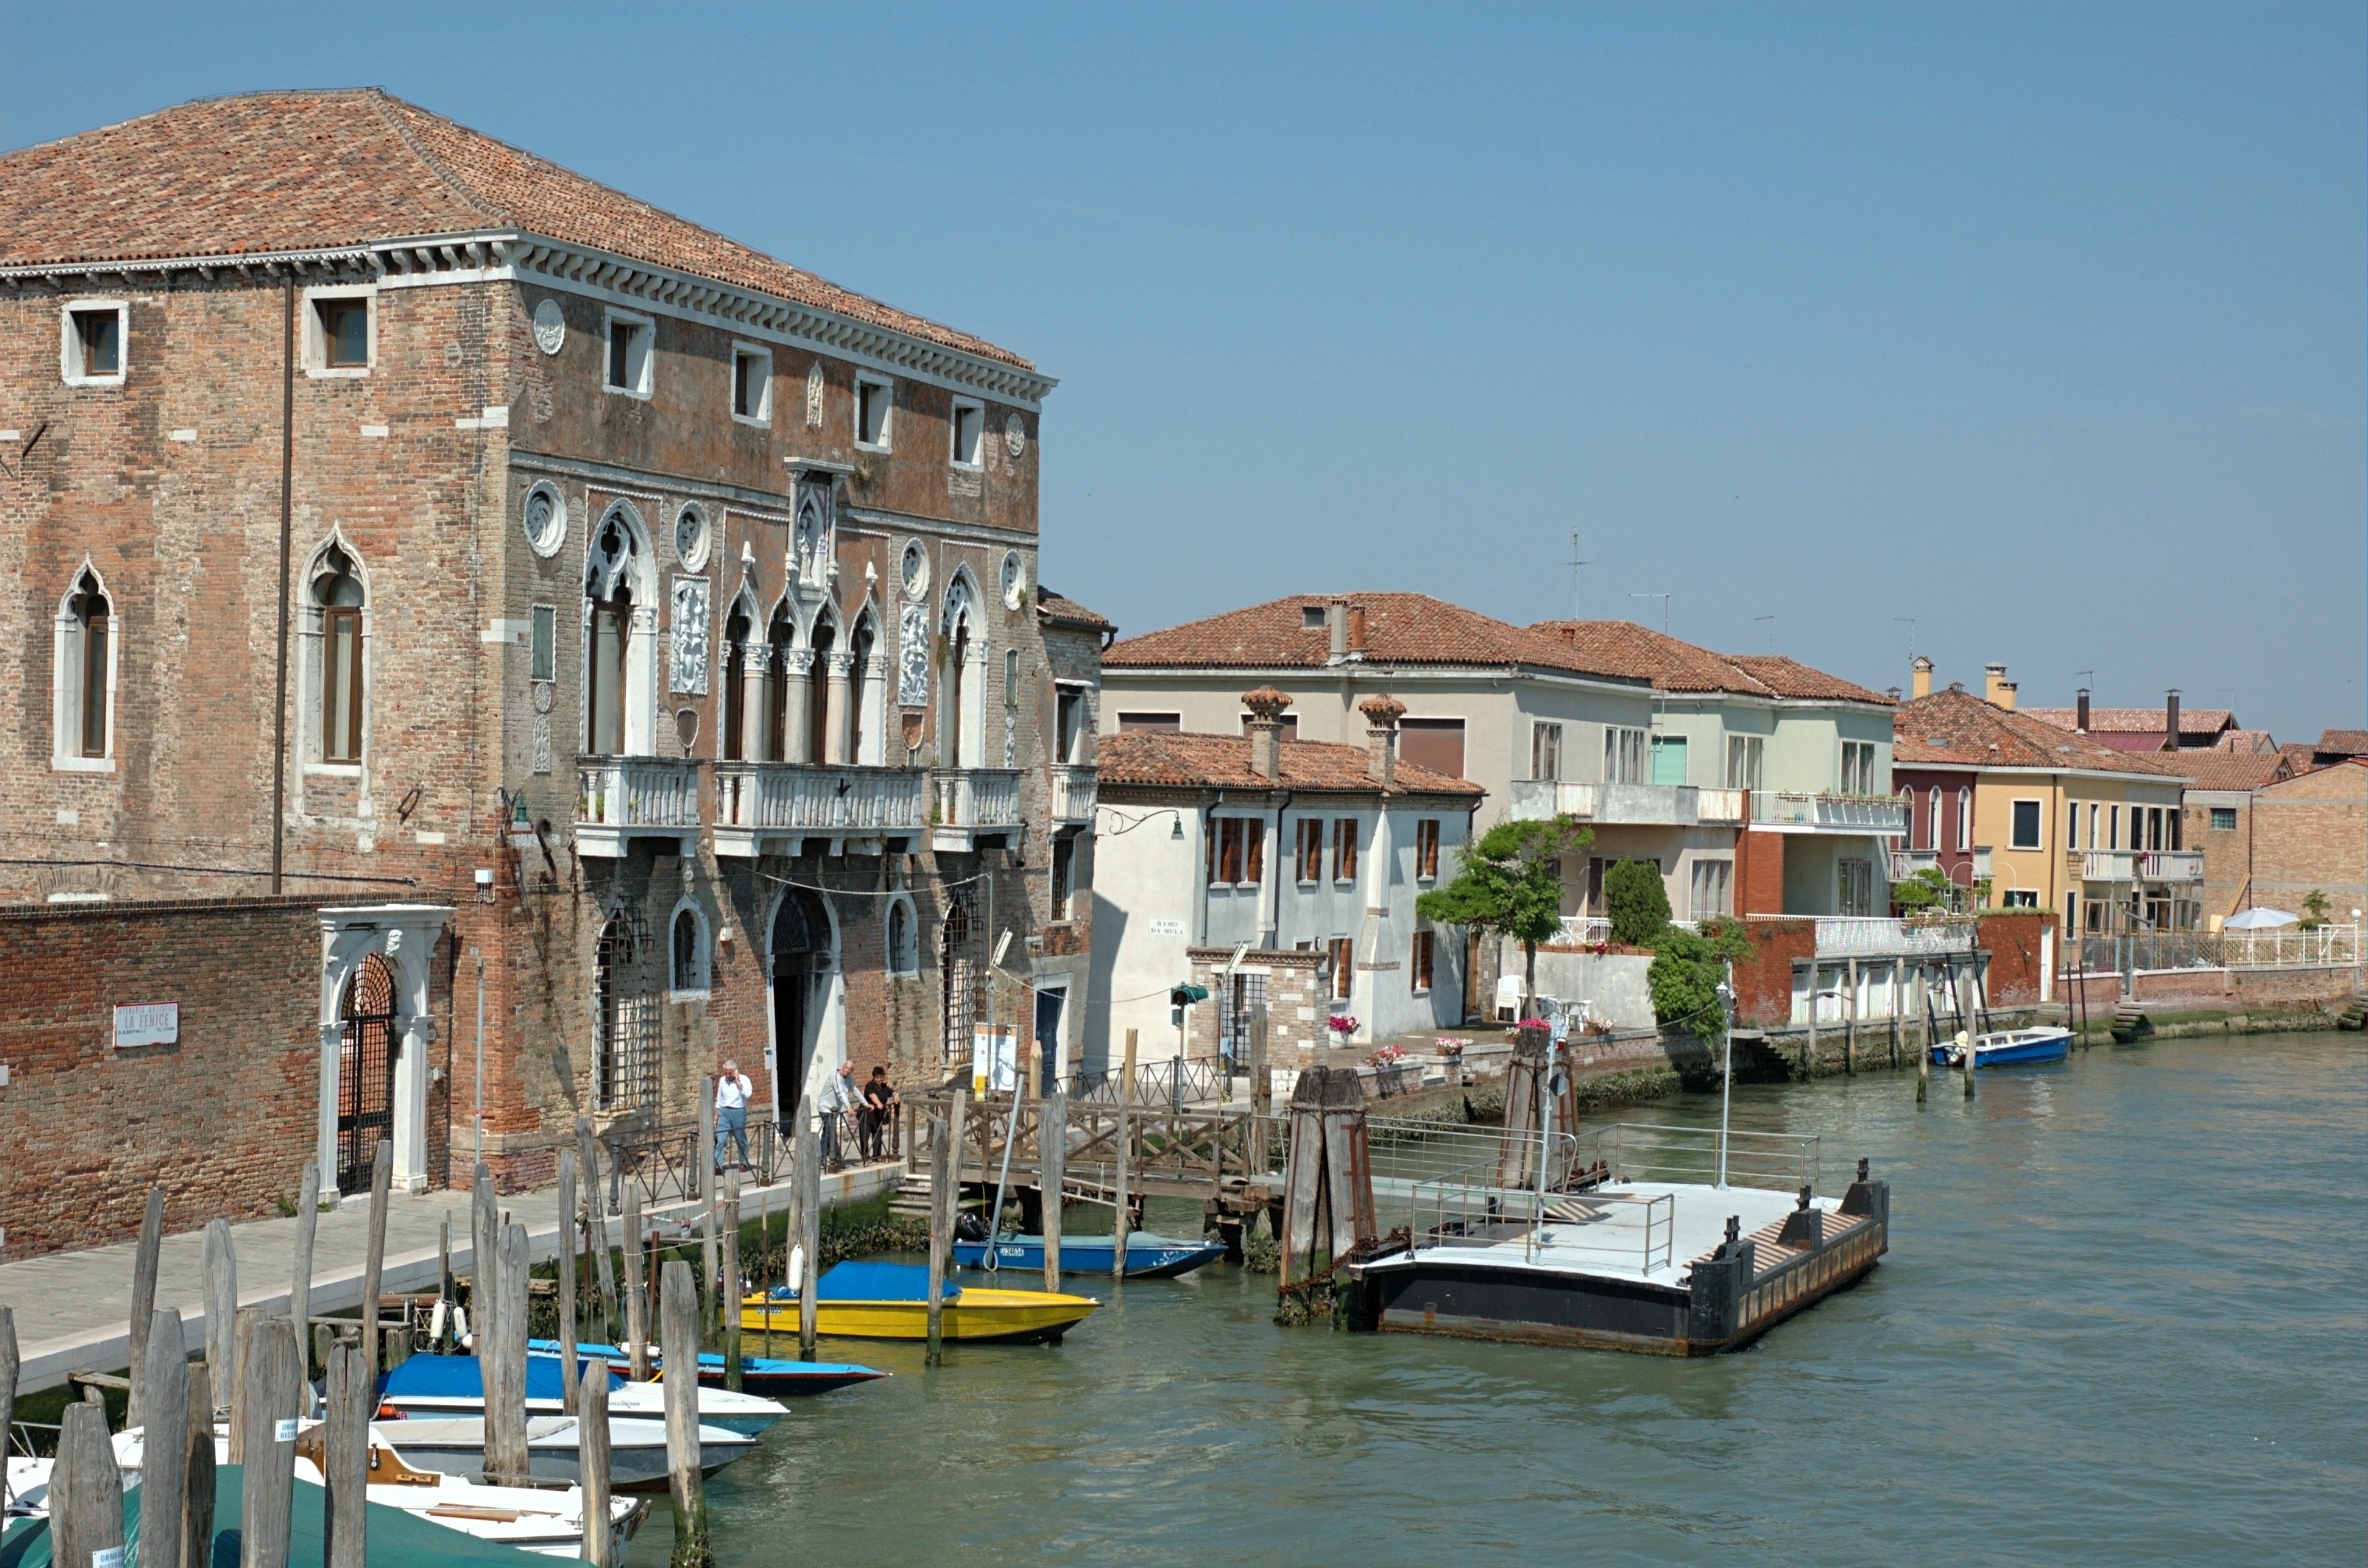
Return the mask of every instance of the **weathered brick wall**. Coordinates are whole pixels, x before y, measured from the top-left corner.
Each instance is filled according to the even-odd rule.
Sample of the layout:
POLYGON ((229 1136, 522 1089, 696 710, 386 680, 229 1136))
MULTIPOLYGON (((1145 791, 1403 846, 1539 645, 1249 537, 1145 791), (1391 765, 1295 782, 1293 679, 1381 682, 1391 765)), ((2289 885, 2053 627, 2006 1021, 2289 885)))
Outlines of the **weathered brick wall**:
MULTIPOLYGON (((0 1058, 10 1069, 0 1104, 0 1221, 11 1258, 121 1239, 137 1232, 148 1187, 165 1188, 168 1229, 191 1230, 212 1219, 268 1216, 299 1191, 302 1165, 316 1154, 320 1054, 318 906, 302 898, 0 910, 0 1058), (118 1050, 111 1043, 114 1006, 177 1001, 180 1018, 178 1043, 118 1050)), ((451 1073, 450 950, 440 948, 432 963, 430 1063, 451 1073)), ((445 1160, 450 1127, 445 1083, 430 1087, 427 1124, 430 1169, 445 1160)))
POLYGON ((1735 900, 1734 908, 1738 915, 1775 915, 1783 912, 1784 855, 1785 835, 1778 833, 1752 832, 1747 829, 1737 834, 1735 900))
POLYGON ((2368 766, 2348 763, 2314 771, 2255 792, 2253 810, 2253 903, 2303 913, 2303 897, 2314 889, 2328 894, 2332 920, 2349 921, 2352 908, 2368 908, 2368 766))
MULTIPOLYGON (((1289 1066, 1329 1040, 1323 1020, 1329 1016, 1328 996, 1317 970, 1322 956, 1310 950, 1253 950, 1245 956, 1241 971, 1266 975, 1269 1061, 1276 1066, 1289 1066)), ((1222 974, 1233 957, 1231 949, 1194 949, 1188 951, 1191 980, 1210 989, 1212 1001, 1193 1007, 1188 1016, 1187 1052, 1192 1060, 1213 1060, 1221 1053, 1222 974)), ((1142 1058, 1152 1061, 1172 1054, 1173 1032, 1163 1029, 1156 1038, 1141 1041, 1142 1058)))

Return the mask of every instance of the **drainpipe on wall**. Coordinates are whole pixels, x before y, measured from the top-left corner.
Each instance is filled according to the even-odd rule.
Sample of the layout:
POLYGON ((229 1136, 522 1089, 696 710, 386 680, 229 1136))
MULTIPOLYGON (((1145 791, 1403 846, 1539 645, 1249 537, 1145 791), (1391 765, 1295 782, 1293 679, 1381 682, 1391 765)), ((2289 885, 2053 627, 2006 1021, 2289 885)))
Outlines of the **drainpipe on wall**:
POLYGON ((289 606, 292 539, 292 408, 296 299, 292 271, 284 285, 282 465, 280 490, 279 597, 277 613, 272 812, 271 891, 276 895, 283 892, 285 785, 286 781, 289 606))

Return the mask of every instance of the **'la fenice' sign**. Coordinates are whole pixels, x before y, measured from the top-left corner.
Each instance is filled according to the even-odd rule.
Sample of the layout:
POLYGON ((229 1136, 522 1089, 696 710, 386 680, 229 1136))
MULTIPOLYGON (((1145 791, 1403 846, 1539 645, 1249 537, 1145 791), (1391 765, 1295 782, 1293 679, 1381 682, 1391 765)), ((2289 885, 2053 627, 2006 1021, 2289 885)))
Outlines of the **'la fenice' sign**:
POLYGON ((178 1002, 117 1005, 114 1009, 113 1046, 118 1049, 178 1043, 178 1002))

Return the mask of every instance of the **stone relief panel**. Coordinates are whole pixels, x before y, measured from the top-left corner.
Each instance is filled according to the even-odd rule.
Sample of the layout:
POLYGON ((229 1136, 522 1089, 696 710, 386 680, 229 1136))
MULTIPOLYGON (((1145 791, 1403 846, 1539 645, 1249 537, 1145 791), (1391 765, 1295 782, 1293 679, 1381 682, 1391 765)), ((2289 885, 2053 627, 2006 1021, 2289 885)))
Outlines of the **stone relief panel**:
POLYGON ((926 607, 909 602, 903 607, 899 621, 899 669, 898 703, 910 707, 926 706, 928 699, 929 681, 930 629, 926 607))
POLYGON ((671 648, 669 689, 677 693, 702 695, 708 692, 711 658, 709 618, 711 587, 706 578, 677 575, 673 582, 671 603, 671 648))

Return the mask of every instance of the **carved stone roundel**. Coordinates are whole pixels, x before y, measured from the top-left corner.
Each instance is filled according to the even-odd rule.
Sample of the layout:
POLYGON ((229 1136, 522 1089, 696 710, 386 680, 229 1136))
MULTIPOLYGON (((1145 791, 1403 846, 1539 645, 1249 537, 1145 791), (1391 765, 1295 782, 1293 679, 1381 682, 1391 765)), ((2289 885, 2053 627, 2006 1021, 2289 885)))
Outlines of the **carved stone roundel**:
POLYGON ((565 342, 566 331, 564 313, 556 300, 545 299, 536 305, 533 316, 533 335, 538 347, 547 355, 557 355, 565 342))
POLYGON ((927 594, 929 581, 929 566, 927 551, 916 541, 908 543, 900 562, 900 576, 903 588, 907 598, 917 602, 927 594))
POLYGON ((1019 457, 1024 449, 1027 438, 1024 422, 1016 412, 1007 416, 1004 431, 1004 438, 1008 452, 1014 458, 1019 457))
POLYGON ((557 552, 565 537, 567 522, 566 506, 557 489, 548 483, 535 484, 526 498, 522 520, 525 534, 530 547, 538 555, 547 559, 557 552))

